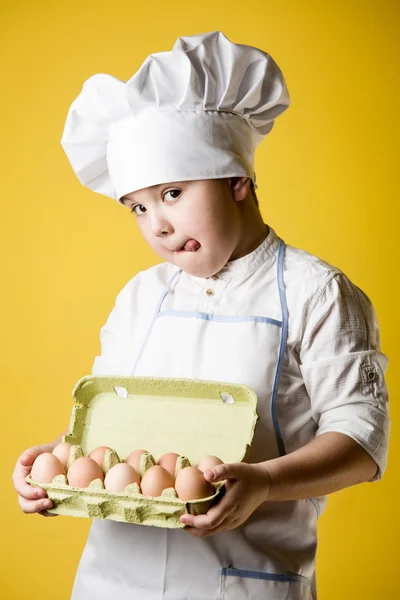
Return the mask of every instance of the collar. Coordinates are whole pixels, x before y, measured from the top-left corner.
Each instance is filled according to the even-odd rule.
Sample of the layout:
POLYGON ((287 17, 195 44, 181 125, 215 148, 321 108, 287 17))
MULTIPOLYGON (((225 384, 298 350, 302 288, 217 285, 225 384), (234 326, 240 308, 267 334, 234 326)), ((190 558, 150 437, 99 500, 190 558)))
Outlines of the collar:
POLYGON ((261 244, 256 249, 244 256, 234 260, 228 261, 224 267, 220 271, 210 278, 204 278, 191 276, 193 279, 206 284, 214 280, 230 280, 236 278, 242 278, 255 271, 263 264, 275 256, 279 243, 280 239, 272 228, 268 226, 270 231, 267 236, 261 244))

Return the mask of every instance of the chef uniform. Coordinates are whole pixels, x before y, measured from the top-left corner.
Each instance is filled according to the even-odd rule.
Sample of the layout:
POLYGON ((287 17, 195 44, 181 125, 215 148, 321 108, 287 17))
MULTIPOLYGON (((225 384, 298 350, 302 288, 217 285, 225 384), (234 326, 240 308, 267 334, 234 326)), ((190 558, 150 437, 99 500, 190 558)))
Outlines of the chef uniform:
MULTIPOLYGON (((377 320, 369 298, 338 269, 314 256, 286 244, 272 228, 266 228, 266 238, 253 252, 229 262, 211 278, 191 276, 173 264, 163 263, 137 274, 123 288, 101 333, 101 355, 94 360, 93 374, 152 376, 215 380, 249 385, 256 391, 258 419, 253 440, 245 460, 251 463, 273 459, 300 448, 322 433, 338 431, 351 437, 371 455, 378 466, 374 480, 380 479, 386 466, 389 424, 384 376, 388 360, 380 350, 377 320)), ((275 118, 290 104, 283 75, 270 56, 255 48, 231 43, 220 31, 178 39, 172 51, 151 55, 127 84, 105 75, 90 78, 68 113, 62 144, 80 181, 95 191, 118 199, 123 195, 148 186, 166 182, 239 176, 255 177, 253 168, 254 148, 271 129, 275 118)), ((315 564, 317 520, 326 502, 325 497, 281 502, 264 501, 242 526, 207 537, 193 537, 181 531, 94 519, 76 577, 71 600, 256 600, 311 600, 316 598, 315 564)))

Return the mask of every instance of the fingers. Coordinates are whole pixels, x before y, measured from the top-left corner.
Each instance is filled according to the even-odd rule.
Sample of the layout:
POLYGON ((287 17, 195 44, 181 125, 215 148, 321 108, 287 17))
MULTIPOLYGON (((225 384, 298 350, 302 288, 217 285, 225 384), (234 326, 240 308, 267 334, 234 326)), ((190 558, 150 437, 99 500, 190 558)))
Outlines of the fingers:
POLYGON ((49 517, 56 517, 60 515, 56 514, 50 513, 45 510, 46 511, 41 511, 38 513, 40 516, 49 517))
POLYGON ((212 481, 216 482, 224 479, 228 479, 229 477, 229 473, 228 466, 225 464, 221 465, 219 465, 212 468, 213 469, 208 469, 204 472, 204 476, 208 481, 212 481))
POLYGON ((202 530, 195 527, 185 527, 183 530, 194 537, 208 537, 215 534, 223 531, 227 531, 235 528, 239 526, 241 522, 238 517, 230 521, 226 520, 218 526, 212 529, 206 530, 202 530))
POLYGON ((238 509, 235 499, 231 499, 226 495, 217 505, 213 507, 204 515, 182 515, 180 521, 190 527, 206 531, 209 530, 213 530, 220 526, 223 522, 227 521, 228 522, 234 519, 234 516, 238 509))
POLYGON ((39 446, 35 446, 28 449, 20 456, 15 466, 12 478, 15 489, 18 494, 18 501, 21 508, 24 513, 29 514, 36 513, 53 506, 52 502, 47 497, 46 491, 41 488, 32 486, 25 481, 25 477, 30 474, 32 466, 37 456, 44 452, 43 448, 39 446))
POLYGON ((38 500, 27 500, 19 495, 18 500, 19 504, 23 512, 27 514, 39 513, 53 507, 52 501, 46 497, 46 498, 38 500))
POLYGON ((238 485, 228 480, 226 482, 226 493, 221 500, 204 515, 196 515, 185 514, 180 517, 180 522, 188 526, 184 529, 194 535, 211 534, 221 530, 221 528, 232 528, 232 523, 237 521, 239 512, 240 496, 235 490, 238 485))
POLYGON ((19 461, 22 466, 26 468, 31 468, 35 460, 41 453, 46 452, 42 446, 35 446, 28 449, 20 455, 19 461))
POLYGON ((215 482, 219 481, 226 480, 240 479, 245 478, 248 473, 249 465, 245 463, 227 463, 215 466, 209 469, 204 472, 204 476, 207 480, 215 482))
POLYGON ((38 513, 42 516, 51 517, 59 515, 47 512, 47 509, 53 508, 53 502, 48 498, 45 490, 39 487, 35 487, 26 482, 25 479, 30 473, 34 462, 39 455, 47 450, 41 446, 34 446, 23 452, 16 463, 12 477, 14 486, 18 494, 18 501, 23 513, 30 514, 38 513))
POLYGON ((28 475, 30 472, 33 464, 37 457, 45 451, 41 446, 36 446, 30 448, 21 454, 16 464, 20 469, 24 471, 25 475, 28 475))
POLYGON ((15 489, 20 496, 29 500, 45 497, 46 495, 45 491, 29 485, 25 480, 26 476, 30 474, 33 463, 37 457, 44 451, 42 447, 38 446, 29 449, 20 456, 15 466, 12 478, 15 489))
POLYGON ((16 474, 14 481, 14 486, 19 496, 25 499, 30 501, 45 498, 47 494, 45 490, 39 487, 35 487, 26 482, 24 477, 16 474))
POLYGON ((190 527, 186 526, 184 529, 185 532, 194 537, 207 537, 224 530, 222 526, 219 527, 208 531, 200 530, 194 527, 190 527))

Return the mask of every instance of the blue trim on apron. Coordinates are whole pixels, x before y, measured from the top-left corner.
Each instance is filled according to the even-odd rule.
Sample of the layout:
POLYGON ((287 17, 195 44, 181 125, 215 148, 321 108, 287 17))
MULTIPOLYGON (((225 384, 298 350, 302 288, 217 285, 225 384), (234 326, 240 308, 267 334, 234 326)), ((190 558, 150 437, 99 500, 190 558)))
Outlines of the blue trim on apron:
POLYGON ((224 322, 230 323, 241 322, 257 322, 270 324, 280 328, 282 326, 282 322, 268 317, 254 315, 234 316, 229 316, 217 315, 201 312, 195 312, 172 310, 166 310, 158 313, 158 317, 171 316, 202 319, 207 321, 224 322))
POLYGON ((277 278, 279 293, 282 315, 281 342, 280 341, 279 355, 277 367, 272 394, 271 403, 271 414, 275 433, 280 457, 286 454, 285 448, 279 424, 277 406, 277 398, 279 385, 287 342, 288 328, 288 312, 287 308, 285 287, 283 274, 284 266, 285 243, 280 239, 278 251, 277 270, 277 278))
POLYGON ((309 581, 307 577, 299 575, 282 574, 278 574, 266 572, 251 571, 247 570, 239 569, 229 567, 221 569, 221 574, 225 576, 241 577, 253 579, 258 579, 282 582, 295 582, 304 583, 308 585, 309 581))
POLYGON ((151 334, 156 320, 161 308, 163 302, 165 298, 168 293, 171 286, 176 277, 182 272, 182 269, 178 269, 173 275, 168 282, 160 298, 153 316, 153 318, 146 335, 136 361, 132 370, 132 375, 134 375, 138 365, 144 352, 146 346, 151 334))

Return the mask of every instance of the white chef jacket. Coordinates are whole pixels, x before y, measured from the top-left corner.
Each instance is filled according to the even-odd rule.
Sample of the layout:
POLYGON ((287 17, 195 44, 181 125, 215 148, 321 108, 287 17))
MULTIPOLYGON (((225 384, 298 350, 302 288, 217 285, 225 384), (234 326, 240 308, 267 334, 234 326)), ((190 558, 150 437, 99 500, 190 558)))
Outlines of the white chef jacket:
MULTIPOLYGON (((279 385, 275 399, 275 439, 263 418, 265 374, 259 379, 253 367, 267 361, 265 349, 252 329, 263 323, 272 330, 282 322, 282 290, 276 286, 278 251, 284 244, 271 227, 268 236, 256 249, 244 257, 231 261, 215 276, 208 278, 194 277, 168 263, 162 263, 138 274, 127 283, 117 297, 115 305, 101 332, 101 355, 95 358, 92 374, 169 376, 172 364, 175 376, 219 380, 253 386, 259 399, 258 410, 261 424, 255 441, 256 462, 294 451, 322 433, 334 431, 348 435, 364 448, 377 464, 376 480, 381 478, 386 466, 389 433, 388 396, 384 376, 388 360, 380 349, 377 319, 369 298, 337 268, 302 250, 287 245, 281 260, 286 299, 284 309, 287 315, 287 339, 279 365, 279 385), (224 321, 223 334, 213 357, 210 347, 206 348, 200 323, 224 321), (168 344, 182 346, 178 362, 168 364, 168 344), (249 350, 243 354, 243 368, 231 367, 240 344, 249 350), (149 351, 150 338, 159 335, 149 351)), ((325 505, 326 497, 288 502, 267 502, 240 528, 205 538, 192 538, 183 532, 109 522, 94 522, 77 574, 73 600, 91 600, 89 589, 97 599, 116 594, 116 598, 186 600, 243 599, 261 597, 296 600, 316 599, 315 569, 316 519, 325 505), (117 552, 131 567, 112 564, 125 580, 124 588, 114 588, 116 574, 107 579, 100 565, 110 564, 117 552), (150 563, 155 573, 163 571, 163 579, 156 590, 150 563), (172 566, 166 568, 169 553, 171 565, 187 561, 182 573, 172 566), (214 561, 220 569, 221 577, 217 583, 219 570, 214 572, 214 561), (161 541, 165 542, 165 554, 161 555, 161 541), (138 570, 131 576, 134 561, 138 570)), ((273 341, 271 353, 279 346, 273 341)))
MULTIPOLYGON (((389 428, 388 409, 388 394, 384 379, 388 358, 381 352, 378 324, 374 309, 369 299, 341 270, 302 250, 286 245, 285 280, 288 311, 290 316, 285 367, 282 373, 280 396, 291 396, 295 405, 307 405, 307 409, 294 416, 288 424, 287 453, 302 445, 299 438, 301 427, 307 419, 311 421, 317 435, 331 431, 343 433, 354 439, 372 456, 379 468, 374 479, 380 479, 386 466, 389 428)), ((240 312, 257 315, 265 313, 279 319, 279 306, 270 306, 262 291, 276 274, 270 267, 270 260, 276 249, 277 235, 271 227, 270 233, 257 249, 244 257, 231 261, 217 274, 209 279, 182 273, 178 292, 165 298, 164 310, 180 310, 234 316, 240 312)), ((95 358, 92 374, 126 374, 127 360, 133 367, 155 307, 151 299, 156 299, 177 267, 166 262, 139 273, 128 282, 117 297, 115 306, 101 332, 101 355, 95 358)))

